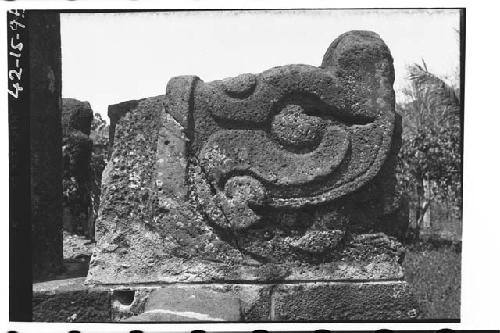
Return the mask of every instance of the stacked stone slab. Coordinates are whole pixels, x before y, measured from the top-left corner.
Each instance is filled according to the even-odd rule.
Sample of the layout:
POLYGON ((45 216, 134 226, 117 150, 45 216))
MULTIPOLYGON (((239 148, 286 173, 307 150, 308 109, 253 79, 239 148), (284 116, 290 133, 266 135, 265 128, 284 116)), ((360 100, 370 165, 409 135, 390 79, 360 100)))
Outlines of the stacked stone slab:
POLYGON ((128 320, 208 320, 279 321, 312 320, 409 319, 415 315, 415 307, 403 277, 402 262, 405 249, 396 238, 406 226, 395 189, 394 169, 401 136, 401 121, 395 112, 393 59, 387 46, 374 32, 352 31, 338 37, 328 48, 321 66, 291 65, 276 67, 259 74, 249 74, 207 83, 194 76, 175 77, 168 82, 165 96, 141 100, 134 104, 117 124, 112 155, 104 173, 101 206, 96 230, 97 246, 91 261, 87 283, 116 288, 137 288, 145 284, 153 286, 143 314, 136 313, 128 320), (226 317, 218 310, 234 299, 237 315, 228 310, 226 317))
POLYGON ((91 220, 89 216, 91 209, 90 193, 92 180, 91 175, 90 165, 92 153, 92 141, 89 137, 93 116, 93 112, 88 102, 83 102, 70 98, 64 98, 62 102, 63 110, 62 108, 63 148, 63 159, 64 165, 63 169, 64 173, 63 180, 64 201, 63 206, 63 227, 70 232, 93 237, 93 226, 89 223, 91 220))

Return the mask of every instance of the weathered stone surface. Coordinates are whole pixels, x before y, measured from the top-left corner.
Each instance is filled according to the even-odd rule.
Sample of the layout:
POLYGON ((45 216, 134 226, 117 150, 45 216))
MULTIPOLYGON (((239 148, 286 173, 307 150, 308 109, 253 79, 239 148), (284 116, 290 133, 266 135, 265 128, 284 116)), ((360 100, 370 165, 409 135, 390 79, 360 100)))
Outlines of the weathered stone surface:
POLYGON ((145 306, 144 313, 137 316, 128 318, 126 321, 149 321, 153 318, 159 321, 186 321, 190 322, 199 321, 241 321, 240 306, 240 301, 238 297, 230 292, 224 292, 211 290, 198 286, 199 288, 176 286, 174 287, 166 287, 155 290, 150 295, 145 306))
POLYGON ((131 289, 120 289, 114 290, 111 297, 113 304, 113 321, 130 321, 135 322, 150 321, 271 321, 271 296, 274 285, 259 284, 176 284, 171 286, 140 287, 131 289))
POLYGON ((33 287, 32 310, 32 320, 36 322, 111 322, 110 290, 95 288, 91 289, 83 285, 83 278, 74 278, 76 279, 59 280, 35 284, 33 287))
POLYGON ((63 223, 64 229, 70 232, 93 237, 93 231, 89 224, 90 220, 89 213, 91 209, 91 193, 90 193, 92 181, 90 162, 92 153, 93 143, 89 136, 93 117, 93 112, 88 102, 83 102, 70 98, 63 98, 62 102, 63 154, 63 189, 64 193, 63 210, 63 223))
POLYGON ((138 105, 139 112, 128 112, 117 128, 113 153, 103 173, 102 184, 101 205, 99 209, 99 216, 96 222, 96 231, 97 247, 90 264, 89 279, 93 280, 94 274, 105 275, 111 281, 124 282, 132 277, 136 277, 138 272, 147 276, 155 267, 154 258, 162 258, 163 246, 164 241, 159 234, 148 230, 153 220, 152 204, 156 191, 153 177, 156 160, 156 151, 160 122, 159 117, 163 108, 161 98, 155 98, 142 100, 138 105), (128 273, 128 267, 133 267, 134 272, 128 273), (120 280, 115 280, 117 276, 122 276, 120 280))
POLYGON ((25 98, 29 101, 30 154, 31 214, 31 239, 33 278, 37 280, 58 273, 62 268, 62 166, 61 151, 62 141, 61 118, 61 55, 60 22, 58 13, 49 13, 31 12, 26 15, 26 20, 29 42, 29 67, 27 72, 29 76, 29 88, 25 91, 30 95, 25 98))
POLYGON ((92 258, 87 282, 105 285, 189 282, 217 283, 248 282, 278 283, 305 281, 356 281, 402 279, 401 264, 405 250, 398 241, 380 232, 390 232, 392 223, 384 218, 397 211, 397 203, 392 186, 395 157, 399 147, 400 123, 394 111, 393 73, 392 58, 386 45, 373 33, 353 32, 342 36, 332 45, 322 67, 291 65, 271 69, 260 74, 244 74, 237 77, 206 83, 193 76, 175 77, 168 83, 166 95, 129 103, 117 126, 112 156, 104 173, 102 203, 97 224, 97 246, 92 258))
POLYGON ((108 152, 111 157, 113 147, 116 128, 117 124, 122 117, 132 110, 136 108, 140 100, 131 100, 129 101, 123 102, 116 104, 108 106, 108 116, 110 120, 109 131, 109 148, 108 152))
POLYGON ((245 285, 239 285, 233 286, 234 292, 239 296, 242 316, 242 321, 247 322, 270 321, 272 320, 272 294, 275 287, 274 285, 250 284, 245 285))
POLYGON ((62 101, 63 105, 62 116, 62 122, 63 134, 66 136, 70 134, 71 132, 76 131, 82 132, 84 134, 89 135, 91 130, 91 125, 93 117, 93 112, 89 103, 80 101, 76 99, 70 98, 63 98, 62 101))
POLYGON ((128 113, 119 123, 115 137, 115 148, 103 176, 103 185, 102 202, 96 227, 97 247, 92 259, 88 279, 89 283, 104 283, 108 284, 134 282, 149 282, 160 281, 167 282, 191 280, 197 281, 202 280, 229 277, 233 266, 223 261, 240 256, 237 251, 225 242, 218 240, 211 229, 187 201, 188 188, 183 173, 188 163, 183 156, 185 139, 182 133, 182 128, 163 110, 163 97, 142 100, 135 109, 128 113), (202 252, 204 260, 197 260, 202 252))
POLYGON ((417 305, 410 293, 406 282, 392 282, 346 283, 324 283, 289 285, 282 285, 278 286, 273 297, 274 308, 273 317, 275 321, 329 321, 346 320, 351 321, 374 320, 410 320, 415 318, 417 314, 417 305))
POLYGON ((232 284, 178 284, 176 285, 150 289, 136 289, 135 299, 131 305, 135 309, 124 316, 125 306, 121 306, 122 316, 116 316, 114 320, 132 322, 164 321, 185 322, 208 321, 271 321, 271 297, 274 285, 232 284), (143 296, 136 296, 139 291, 143 296))
MULTIPOLYGON (((192 152, 198 159, 200 176, 195 187, 200 210, 206 213, 207 222, 234 237, 241 251, 270 262, 297 261, 308 261, 302 250, 307 242, 309 250, 317 248, 316 258, 327 250, 320 243, 331 235, 345 235, 329 245, 331 250, 351 233, 370 233, 390 230, 398 200, 395 196, 394 165, 400 142, 400 121, 394 110, 394 70, 389 49, 375 33, 354 31, 342 35, 329 47, 321 68, 304 65, 291 65, 273 68, 260 74, 244 74, 234 78, 206 83, 196 78, 190 80, 195 83, 192 89, 192 152), (252 195, 233 195, 231 188, 236 180, 240 184, 245 179, 244 192, 252 195)), ((167 111, 177 110, 179 106, 166 103, 167 111)))
POLYGON ((35 321, 78 322, 206 322, 238 321, 242 322, 277 321, 329 321, 392 320, 412 320, 418 315, 418 309, 406 283, 401 281, 347 282, 299 282, 291 284, 179 284, 166 286, 134 287, 110 289, 82 286, 82 279, 69 279, 36 284, 33 289, 33 317, 35 321))
POLYGON ((194 76, 179 76, 171 79, 167 84, 165 99, 166 102, 169 106, 169 113, 179 124, 182 128, 187 129, 189 128, 190 116, 193 99, 192 93, 194 86, 199 79, 194 76))
POLYGON ((112 321, 118 322, 119 321, 123 321, 131 317, 137 316, 143 313, 145 309, 145 305, 152 292, 159 287, 140 287, 138 288, 121 288, 115 289, 111 292, 112 316, 112 321))
POLYGON ((91 162, 90 166, 91 172, 91 180, 92 180, 90 188, 91 204, 91 208, 89 212, 89 222, 90 236, 91 240, 95 241, 95 222, 97 218, 100 203, 101 187, 102 174, 106 165, 108 157, 108 137, 106 129, 100 131, 105 132, 103 136, 97 131, 97 135, 91 136, 93 141, 91 162))

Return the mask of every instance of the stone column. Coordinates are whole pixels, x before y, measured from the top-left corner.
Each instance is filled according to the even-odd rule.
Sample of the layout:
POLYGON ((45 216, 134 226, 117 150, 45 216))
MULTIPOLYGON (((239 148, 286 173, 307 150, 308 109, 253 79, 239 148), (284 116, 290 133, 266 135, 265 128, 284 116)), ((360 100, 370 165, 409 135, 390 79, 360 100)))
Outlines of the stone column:
POLYGON ((61 54, 60 21, 58 13, 32 12, 28 13, 27 21, 29 34, 29 91, 31 170, 31 213, 32 235, 32 260, 33 276, 34 280, 46 277, 61 271, 63 258, 62 237, 62 162, 61 97, 61 54))

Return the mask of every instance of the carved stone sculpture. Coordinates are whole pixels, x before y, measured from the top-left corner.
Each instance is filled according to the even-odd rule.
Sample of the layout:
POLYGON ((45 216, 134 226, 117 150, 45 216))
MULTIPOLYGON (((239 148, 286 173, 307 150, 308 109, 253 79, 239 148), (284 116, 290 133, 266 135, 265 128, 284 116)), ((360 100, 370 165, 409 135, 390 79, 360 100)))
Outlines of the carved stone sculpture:
MULTIPOLYGON (((112 154, 103 179, 103 191, 96 233, 98 244, 90 265, 88 283, 103 284, 184 282, 226 284, 244 303, 245 318, 292 319, 288 297, 299 291, 287 284, 299 281, 321 282, 327 285, 306 285, 305 290, 327 289, 337 296, 337 281, 400 280, 403 276, 401 265, 404 249, 394 237, 403 232, 407 221, 401 218, 401 203, 395 194, 394 169, 401 136, 401 121, 395 112, 393 59, 387 46, 374 32, 352 31, 339 36, 328 48, 321 66, 293 65, 272 68, 259 74, 243 74, 236 77, 206 83, 196 76, 175 77, 168 82, 165 96, 144 99, 133 103, 120 103, 131 106, 117 124, 112 154), (248 294, 231 282, 251 283, 262 282, 248 300, 248 294), (276 306, 269 315, 255 315, 257 303, 276 306)), ((406 284, 396 283, 366 287, 379 293, 406 292, 406 284)), ((358 290, 355 283, 341 288, 358 290)), ((408 306, 398 295, 401 307, 408 306)))

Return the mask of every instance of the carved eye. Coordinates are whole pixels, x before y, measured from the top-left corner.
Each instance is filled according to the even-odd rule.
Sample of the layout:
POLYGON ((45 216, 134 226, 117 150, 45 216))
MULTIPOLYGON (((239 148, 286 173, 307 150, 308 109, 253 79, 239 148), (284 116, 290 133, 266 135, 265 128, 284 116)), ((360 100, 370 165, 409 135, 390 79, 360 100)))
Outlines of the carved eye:
POLYGON ((299 105, 290 104, 286 106, 273 118, 272 125, 272 133, 280 143, 290 148, 313 148, 318 145, 321 140, 325 125, 323 121, 320 117, 313 116, 306 114, 303 108, 299 105))

